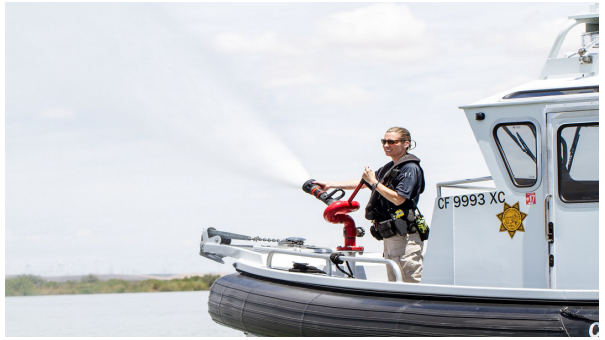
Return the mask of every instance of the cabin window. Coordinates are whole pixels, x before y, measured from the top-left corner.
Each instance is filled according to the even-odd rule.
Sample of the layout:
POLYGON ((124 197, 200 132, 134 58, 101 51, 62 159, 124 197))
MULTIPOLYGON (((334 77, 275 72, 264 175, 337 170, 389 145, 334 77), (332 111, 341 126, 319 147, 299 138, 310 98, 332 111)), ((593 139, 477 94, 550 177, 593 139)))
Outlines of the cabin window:
POLYGON ((529 122, 513 123, 500 124, 495 127, 494 133, 494 137, 502 158, 513 184, 518 187, 530 187, 536 184, 537 178, 537 150, 536 129, 535 125, 529 122))
POLYGON ((564 202, 570 203, 587 202, 598 202, 599 190, 599 147, 598 124, 576 124, 572 125, 564 125, 559 128, 557 136, 558 154, 558 187, 560 199, 564 202))

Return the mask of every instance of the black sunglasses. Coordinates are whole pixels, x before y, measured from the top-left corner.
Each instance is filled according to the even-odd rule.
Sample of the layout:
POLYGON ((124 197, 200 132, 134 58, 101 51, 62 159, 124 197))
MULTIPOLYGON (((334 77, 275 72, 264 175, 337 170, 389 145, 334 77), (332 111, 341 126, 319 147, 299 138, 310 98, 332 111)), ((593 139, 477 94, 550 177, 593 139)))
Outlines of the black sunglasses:
POLYGON ((389 140, 381 139, 382 146, 383 144, 384 146, 387 142, 390 146, 391 145, 397 144, 401 142, 400 140, 389 140))

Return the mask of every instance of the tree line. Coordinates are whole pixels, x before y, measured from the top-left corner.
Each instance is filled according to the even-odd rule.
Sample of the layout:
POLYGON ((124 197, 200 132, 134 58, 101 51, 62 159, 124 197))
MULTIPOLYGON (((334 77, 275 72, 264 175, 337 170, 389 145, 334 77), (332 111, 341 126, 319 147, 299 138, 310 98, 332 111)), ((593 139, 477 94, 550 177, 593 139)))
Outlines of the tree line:
POLYGON ((82 278, 78 281, 70 281, 62 282, 48 281, 38 276, 30 275, 20 275, 16 277, 5 279, 5 296, 59 295, 72 294, 93 294, 116 293, 157 292, 186 291, 196 291, 209 290, 212 285, 221 275, 216 275, 208 274, 201 276, 186 277, 182 279, 161 280, 151 279, 140 281, 128 281, 117 279, 113 279, 106 281, 102 281, 96 276, 91 274, 82 278))

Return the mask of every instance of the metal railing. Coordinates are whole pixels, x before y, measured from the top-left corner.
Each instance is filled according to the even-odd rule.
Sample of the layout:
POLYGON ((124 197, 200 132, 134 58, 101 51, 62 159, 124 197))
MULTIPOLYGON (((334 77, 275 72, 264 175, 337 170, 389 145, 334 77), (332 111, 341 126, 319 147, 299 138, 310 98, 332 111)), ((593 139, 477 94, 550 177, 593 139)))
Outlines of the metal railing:
MULTIPOLYGON (((326 261, 327 276, 333 276, 330 255, 332 254, 305 253, 288 250, 271 249, 268 253, 266 267, 272 269, 273 258, 275 254, 285 254, 295 256, 315 258, 320 258, 326 261)), ((384 264, 392 268, 397 282, 402 282, 402 275, 399 266, 392 260, 380 258, 362 258, 351 256, 340 256, 339 258, 343 261, 356 262, 375 263, 384 264)))
POLYGON ((468 186, 464 184, 493 180, 491 176, 486 176, 488 177, 483 177, 471 179, 458 180, 454 181, 443 182, 436 184, 437 190, 437 197, 441 197, 441 189, 444 188, 467 189, 478 189, 493 190, 497 189, 494 187, 472 186, 468 186))

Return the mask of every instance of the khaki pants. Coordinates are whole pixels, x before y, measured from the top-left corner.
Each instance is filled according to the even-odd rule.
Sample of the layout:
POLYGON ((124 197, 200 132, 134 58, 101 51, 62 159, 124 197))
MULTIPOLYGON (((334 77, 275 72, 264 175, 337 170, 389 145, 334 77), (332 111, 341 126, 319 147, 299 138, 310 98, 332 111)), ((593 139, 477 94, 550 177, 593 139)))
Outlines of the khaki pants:
MULTIPOLYGON (((419 283, 421 279, 422 265, 423 260, 422 253, 423 244, 417 232, 413 234, 408 234, 404 236, 396 235, 384 240, 384 253, 383 255, 385 259, 390 259, 398 263, 403 277, 403 282, 419 283)), ((390 266, 387 266, 388 281, 395 281, 395 275, 390 266)))

